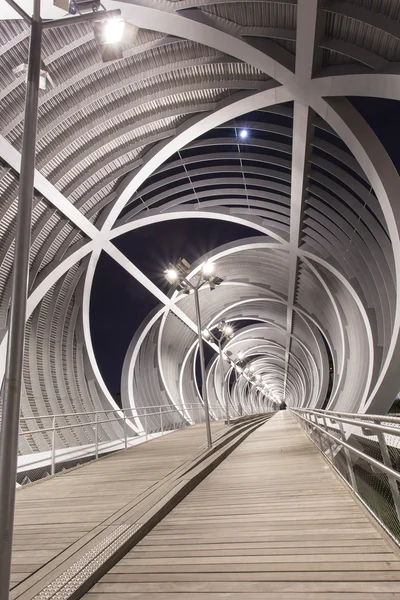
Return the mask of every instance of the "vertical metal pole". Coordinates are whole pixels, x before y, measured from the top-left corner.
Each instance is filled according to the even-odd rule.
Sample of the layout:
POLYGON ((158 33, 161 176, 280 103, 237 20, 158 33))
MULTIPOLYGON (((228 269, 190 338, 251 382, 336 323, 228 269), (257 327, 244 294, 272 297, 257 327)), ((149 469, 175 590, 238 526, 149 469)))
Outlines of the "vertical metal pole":
POLYGON ((212 440, 209 409, 206 382, 205 363, 201 320, 198 287, 194 287, 195 304, 197 325, 198 331, 199 351, 201 371, 201 377, 202 383, 201 392, 204 405, 205 413, 206 431, 208 448, 212 448, 212 440))
POLYGON ((98 415, 96 412, 95 417, 95 458, 98 459, 98 415))
MULTIPOLYGON (((392 494, 394 504, 399 522, 400 522, 400 495, 398 485, 396 479, 390 475, 387 475, 392 494)), ((391 469, 393 469, 392 463, 385 439, 384 433, 380 431, 376 432, 378 439, 379 443, 384 464, 391 469)))
POLYGON ((18 451, 20 405, 24 346, 31 231, 31 221, 33 202, 36 136, 41 54, 41 43, 42 25, 40 17, 40 0, 34 0, 34 11, 31 29, 23 138, 18 200, 18 208, 15 237, 15 246, 9 329, 4 387, 0 443, 0 600, 8 600, 9 596, 15 499, 18 451))
POLYGON ((145 433, 145 437, 146 441, 148 440, 147 423, 147 411, 145 414, 145 427, 144 425, 145 433))
POLYGON ((52 438, 51 467, 51 475, 55 475, 55 466, 56 450, 55 446, 56 440, 56 433, 55 429, 56 425, 56 419, 57 418, 53 417, 52 422, 52 438))
POLYGON ((124 411, 123 418, 124 416, 124 421, 123 425, 124 429, 124 444, 126 450, 128 446, 127 439, 127 426, 126 415, 124 411))
POLYGON ((237 411, 239 415, 239 417, 241 417, 243 413, 242 406, 240 399, 239 393, 238 376, 237 370, 235 367, 235 383, 236 381, 235 388, 236 401, 237 407, 237 411))
POLYGON ((221 340, 218 340, 219 353, 220 365, 221 389, 222 389, 222 397, 225 407, 226 418, 226 422, 228 426, 230 425, 230 421, 229 408, 228 399, 225 388, 224 381, 224 376, 223 357, 221 340))
MULTIPOLYGON (((351 483, 353 488, 357 493, 358 491, 357 484, 355 476, 353 469, 351 454, 348 448, 343 446, 346 457, 346 460, 349 472, 351 483)), ((345 441, 345 434, 342 422, 338 422, 339 429, 341 434, 342 440, 345 441)))
POLYGON ((163 417, 162 408, 160 408, 160 425, 161 435, 163 435, 163 417))
MULTIPOLYGON (((327 437, 326 435, 328 443, 329 451, 330 452, 332 465, 334 465, 334 455, 332 441, 328 434, 327 437)), ((322 418, 325 430, 328 431, 328 427, 327 420, 324 415, 322 418)))

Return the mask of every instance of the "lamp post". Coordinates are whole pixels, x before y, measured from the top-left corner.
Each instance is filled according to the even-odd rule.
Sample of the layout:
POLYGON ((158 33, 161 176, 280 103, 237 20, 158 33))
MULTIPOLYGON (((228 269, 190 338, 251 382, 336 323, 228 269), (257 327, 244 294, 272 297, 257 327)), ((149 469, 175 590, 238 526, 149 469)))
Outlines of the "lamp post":
POLYGON ((235 388, 237 404, 239 416, 243 416, 243 408, 239 392, 239 381, 241 376, 243 375, 243 371, 240 366, 235 365, 235 379, 236 383, 235 388))
POLYGON ((208 397, 206 385, 206 377, 203 340, 199 296, 199 289, 207 282, 211 290, 222 283, 222 279, 214 275, 214 264, 208 261, 204 263, 200 272, 195 280, 189 280, 187 276, 190 269, 190 264, 184 259, 180 259, 176 265, 170 264, 168 269, 164 272, 165 277, 171 285, 177 285, 180 290, 187 294, 194 292, 198 340, 201 374, 201 394, 204 406, 205 412, 206 431, 208 448, 212 448, 212 440, 208 397))
POLYGON ((223 355, 222 346, 223 342, 232 339, 234 334, 234 331, 231 325, 223 321, 222 321, 217 324, 217 328, 220 332, 220 336, 218 338, 213 335, 211 331, 207 330, 208 329, 204 330, 203 335, 210 338, 218 345, 219 355, 219 363, 221 382, 222 399, 225 407, 226 419, 227 425, 230 425, 230 419, 228 398, 226 392, 224 382, 224 378, 223 355))
POLYGON ((121 10, 105 11, 50 21, 42 21, 40 14, 40 0, 34 0, 32 18, 12 0, 6 0, 31 27, 28 63, 16 72, 27 72, 24 127, 21 156, 15 243, 7 350, 0 438, 0 600, 9 600, 11 566, 19 435, 19 425, 25 334, 25 320, 26 314, 29 268, 32 211, 33 205, 39 89, 44 85, 45 78, 41 69, 41 43, 43 30, 52 27, 61 27, 84 20, 99 20, 120 15, 121 10))

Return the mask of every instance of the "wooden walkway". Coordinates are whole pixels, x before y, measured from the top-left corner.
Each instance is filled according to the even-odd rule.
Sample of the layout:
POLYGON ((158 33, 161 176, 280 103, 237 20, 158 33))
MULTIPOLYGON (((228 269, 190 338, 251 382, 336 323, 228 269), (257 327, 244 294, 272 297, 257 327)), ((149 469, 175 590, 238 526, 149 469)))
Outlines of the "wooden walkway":
MULTIPOLYGON (((166 480, 173 472, 206 447, 205 425, 197 425, 155 439, 72 470, 18 489, 17 496, 12 573, 12 599, 18 598, 42 578, 53 571, 70 557, 77 555, 86 544, 111 528, 126 507, 138 502, 166 480)), ((221 422, 216 422, 211 425, 215 440, 229 429, 221 422)))
POLYGON ((281 412, 253 433, 216 469, 85 595, 85 600, 304 600, 379 600, 400 599, 400 563, 397 551, 376 526, 320 455, 288 412, 281 412))

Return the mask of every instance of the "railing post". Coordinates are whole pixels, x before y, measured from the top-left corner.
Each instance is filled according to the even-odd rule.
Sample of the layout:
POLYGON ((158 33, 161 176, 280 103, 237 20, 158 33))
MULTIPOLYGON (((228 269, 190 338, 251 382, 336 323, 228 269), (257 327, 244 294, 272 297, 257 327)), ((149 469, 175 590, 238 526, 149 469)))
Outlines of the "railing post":
MULTIPOLYGON (((353 468, 351 455, 349 450, 347 447, 343 446, 345 452, 347 465, 348 466, 349 474, 352 486, 354 490, 354 491, 358 492, 358 490, 355 476, 353 468)), ((338 424, 341 436, 343 441, 346 442, 344 428, 343 429, 343 425, 339 420, 338 424)))
POLYGON ((147 423, 147 411, 145 414, 145 437, 146 441, 148 440, 147 423))
POLYGON ((51 458, 51 475, 55 475, 55 468, 56 450, 55 446, 56 442, 56 429, 55 431, 56 425, 56 417, 53 416, 52 423, 52 437, 51 458))
MULTIPOLYGON (((328 434, 327 437, 326 435, 328 443, 329 451, 330 452, 332 465, 334 465, 334 454, 333 450, 332 441, 328 434)), ((326 432, 328 428, 327 421, 327 420, 325 416, 322 417, 322 418, 326 432)))
POLYGON ((98 415, 96 412, 95 417, 95 458, 98 459, 98 415))
MULTIPOLYGON (((392 469, 393 467, 389 452, 387 446, 385 438, 384 433, 380 431, 376 432, 378 439, 379 443, 384 464, 388 467, 392 469)), ((397 482, 391 475, 387 475, 392 494, 394 504, 399 522, 400 522, 400 495, 397 482)))
POLYGON ((160 408, 160 425, 161 435, 163 435, 163 415, 162 408, 160 408))
POLYGON ((124 431, 124 442, 125 448, 126 450, 128 446, 127 441, 127 428, 126 415, 124 411, 123 415, 124 421, 123 425, 124 431))

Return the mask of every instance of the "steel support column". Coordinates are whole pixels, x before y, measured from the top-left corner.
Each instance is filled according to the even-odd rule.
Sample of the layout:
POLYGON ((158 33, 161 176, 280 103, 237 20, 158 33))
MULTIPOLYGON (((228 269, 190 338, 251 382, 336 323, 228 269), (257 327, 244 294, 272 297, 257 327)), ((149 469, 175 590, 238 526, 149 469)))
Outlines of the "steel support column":
POLYGON ((0 442, 0 600, 8 600, 9 596, 13 535, 18 450, 20 409, 25 333, 25 319, 26 313, 30 250, 32 208, 33 204, 35 157, 38 103, 41 57, 42 23, 40 17, 40 0, 34 0, 34 11, 31 28, 24 126, 16 228, 10 318, 3 400, 0 442))

